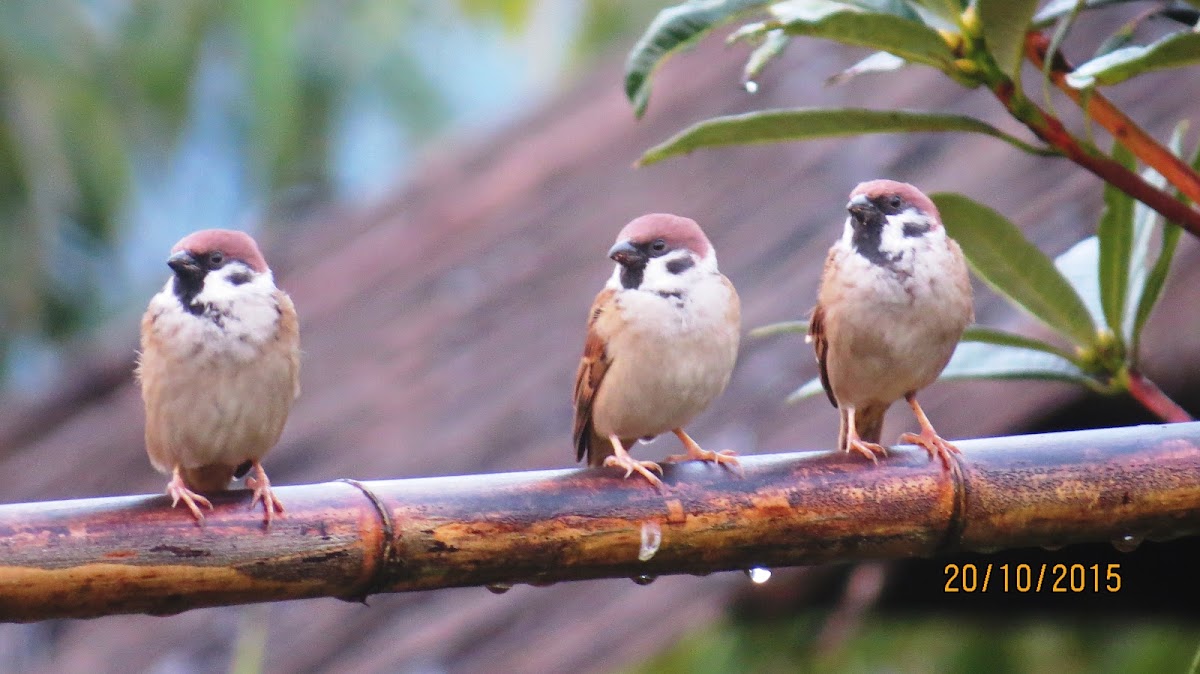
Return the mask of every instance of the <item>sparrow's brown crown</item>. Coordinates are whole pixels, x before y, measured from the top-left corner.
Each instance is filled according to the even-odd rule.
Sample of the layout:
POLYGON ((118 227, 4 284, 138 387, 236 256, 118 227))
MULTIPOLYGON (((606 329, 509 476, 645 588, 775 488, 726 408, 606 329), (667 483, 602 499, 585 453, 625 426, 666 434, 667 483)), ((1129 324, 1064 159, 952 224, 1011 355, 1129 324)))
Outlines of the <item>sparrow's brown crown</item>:
POLYGON ((617 236, 617 242, 628 241, 636 246, 646 244, 661 239, 669 249, 688 249, 703 258, 708 256, 711 245, 699 225, 692 219, 671 214, 653 213, 638 217, 627 224, 617 236))
POLYGON ((939 213, 933 202, 918 188, 908 183, 885 179, 877 179, 861 183, 851 192, 849 199, 853 202, 856 197, 863 196, 868 200, 874 202, 882 198, 897 196, 909 205, 914 206, 937 223, 941 222, 939 213))
POLYGON ((244 232, 222 229, 209 229, 195 232, 185 237, 173 246, 171 253, 187 252, 197 259, 216 251, 222 253, 226 258, 243 262, 255 272, 262 273, 268 269, 266 262, 253 238, 244 232))

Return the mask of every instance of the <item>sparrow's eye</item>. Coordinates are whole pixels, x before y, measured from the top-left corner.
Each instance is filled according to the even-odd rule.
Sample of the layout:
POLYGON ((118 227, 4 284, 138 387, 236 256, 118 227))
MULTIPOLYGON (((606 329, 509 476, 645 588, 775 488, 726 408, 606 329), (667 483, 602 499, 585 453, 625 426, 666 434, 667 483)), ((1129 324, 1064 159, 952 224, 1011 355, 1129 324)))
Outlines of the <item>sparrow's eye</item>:
POLYGON ((660 253, 666 250, 667 246, 663 239, 657 239, 651 244, 651 248, 654 252, 658 252, 660 253))
POLYGON ((220 267, 224 261, 223 253, 219 251, 214 251, 208 254, 208 263, 210 267, 215 268, 220 267))
POLYGON ((899 209, 903 203, 901 198, 897 195, 892 195, 889 200, 889 205, 895 209, 899 209))

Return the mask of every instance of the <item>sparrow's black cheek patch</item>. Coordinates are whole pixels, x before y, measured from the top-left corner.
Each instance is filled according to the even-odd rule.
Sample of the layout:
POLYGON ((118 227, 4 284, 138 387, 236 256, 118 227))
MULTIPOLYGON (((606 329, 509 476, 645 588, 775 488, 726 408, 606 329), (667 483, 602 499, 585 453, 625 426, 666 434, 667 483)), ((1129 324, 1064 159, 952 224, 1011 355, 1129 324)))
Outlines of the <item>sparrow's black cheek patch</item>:
POLYGON ((199 313, 191 307, 196 297, 201 291, 203 286, 204 278, 202 274, 198 275, 186 274, 176 274, 173 279, 173 291, 183 307, 193 314, 199 313))
POLYGON ((921 236, 929 231, 929 225, 925 223, 906 222, 903 228, 903 236, 907 238, 912 238, 921 236))
POLYGON ((246 272, 236 272, 229 275, 228 280, 233 286, 239 286, 251 281, 251 275, 246 272))
POLYGON ((694 266, 696 262, 689 256, 669 261, 666 266, 667 271, 672 274, 679 274, 694 266))

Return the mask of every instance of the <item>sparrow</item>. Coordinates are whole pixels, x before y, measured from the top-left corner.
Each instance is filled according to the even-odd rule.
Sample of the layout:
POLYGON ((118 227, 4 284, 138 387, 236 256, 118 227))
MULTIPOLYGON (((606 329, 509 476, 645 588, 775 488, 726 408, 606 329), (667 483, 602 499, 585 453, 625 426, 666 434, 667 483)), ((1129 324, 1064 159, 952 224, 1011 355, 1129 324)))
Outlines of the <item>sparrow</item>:
POLYGON ((254 491, 250 508, 262 501, 267 528, 274 514, 285 509, 273 492, 260 460, 279 440, 293 401, 299 394, 299 334, 297 313, 289 296, 275 286, 273 275, 253 238, 240 231, 213 229, 194 232, 175 244, 166 263, 174 273, 150 302, 141 322, 141 348, 137 371, 146 413, 145 442, 150 461, 158 471, 172 475, 166 489, 174 506, 183 500, 200 526, 205 519, 199 506, 213 507, 202 494, 224 490, 232 479, 246 476, 246 486, 254 491))
POLYGON ((740 302, 734 286, 718 269, 715 251, 699 225, 691 219, 669 214, 648 214, 632 220, 620 232, 608 255, 616 264, 611 277, 595 299, 588 316, 586 341, 575 381, 573 435, 578 461, 587 457, 590 466, 613 466, 625 469, 627 479, 635 470, 656 488, 663 489, 660 464, 633 459, 627 451, 636 440, 648 441, 670 430, 680 439, 687 453, 668 457, 668 461, 691 459, 709 461, 740 471, 735 451, 715 451, 704 450, 682 429, 723 391, 729 381, 736 360, 740 336, 740 302))
POLYGON ((892 403, 903 396, 913 411, 921 428, 920 434, 905 433, 899 440, 921 445, 948 470, 951 454, 960 450, 939 436, 916 400, 917 392, 935 381, 948 362, 966 326, 973 321, 972 291, 964 258, 959 245, 947 235, 934 203, 914 185, 888 180, 876 180, 861 183, 851 192, 842 237, 831 247, 825 263, 816 304, 810 320, 810 339, 814 346, 822 387, 840 415, 839 450, 859 452, 875 462, 887 452, 879 442, 885 413, 892 403))

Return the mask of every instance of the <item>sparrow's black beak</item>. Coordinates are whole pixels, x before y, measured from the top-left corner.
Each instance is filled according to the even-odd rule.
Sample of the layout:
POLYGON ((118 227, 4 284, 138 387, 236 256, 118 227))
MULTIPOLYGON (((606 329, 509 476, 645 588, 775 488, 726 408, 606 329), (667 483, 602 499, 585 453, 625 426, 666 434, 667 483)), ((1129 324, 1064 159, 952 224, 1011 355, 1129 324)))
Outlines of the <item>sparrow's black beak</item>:
POLYGON ((865 195, 860 194, 856 196, 847 203, 846 207, 852 217, 855 221, 856 225, 861 226, 867 223, 872 213, 876 210, 875 207, 865 195))
POLYGON ((608 251, 608 256, 617 263, 627 267, 631 265, 644 265, 647 260, 647 256, 645 252, 634 245, 630 240, 626 239, 618 242, 608 251))
POLYGON ((202 271, 201 267, 193 255, 187 251, 182 250, 172 254, 167 261, 168 266, 173 270, 176 275, 181 277, 188 276, 192 277, 201 275, 202 271))

